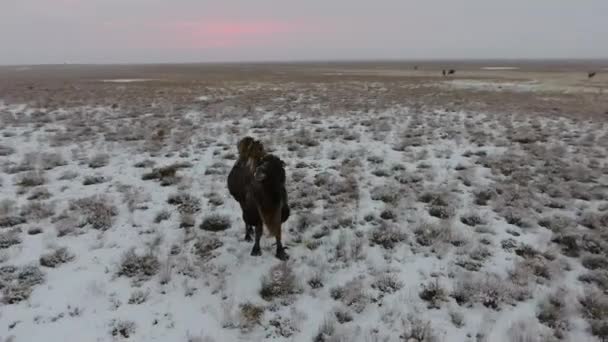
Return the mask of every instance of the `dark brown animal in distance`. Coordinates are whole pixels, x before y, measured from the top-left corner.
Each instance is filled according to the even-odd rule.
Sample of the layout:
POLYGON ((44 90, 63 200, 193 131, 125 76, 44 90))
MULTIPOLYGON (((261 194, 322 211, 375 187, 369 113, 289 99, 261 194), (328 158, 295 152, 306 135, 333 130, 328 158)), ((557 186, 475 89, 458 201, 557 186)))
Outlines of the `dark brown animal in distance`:
POLYGON ((594 77, 596 74, 596 72, 589 72, 588 74, 588 78, 590 79, 594 77))
MULTIPOLYGON (((249 222, 246 216, 246 207, 245 209, 247 192, 253 180, 253 175, 248 164, 251 156, 251 149, 255 142, 254 138, 247 136, 238 142, 237 146, 239 154, 238 158, 228 176, 227 183, 229 191, 233 198, 238 202, 241 207, 245 224, 245 241, 252 241, 253 227, 257 221, 249 222)), ((261 146, 262 152, 263 154, 263 146, 261 146)))
POLYGON ((288 219, 290 213, 286 189, 285 186, 286 176, 284 167, 285 163, 279 158, 269 153, 258 160, 252 160, 251 165, 254 176, 254 180, 251 187, 251 191, 248 195, 247 208, 248 212, 252 210, 251 205, 254 204, 256 209, 263 224, 257 224, 255 231, 255 242, 250 255, 257 256, 261 255, 261 251, 259 243, 263 232, 263 226, 266 226, 269 233, 275 237, 276 241, 276 257, 282 260, 287 260, 289 257, 284 248, 281 241, 282 229, 282 223, 288 219))

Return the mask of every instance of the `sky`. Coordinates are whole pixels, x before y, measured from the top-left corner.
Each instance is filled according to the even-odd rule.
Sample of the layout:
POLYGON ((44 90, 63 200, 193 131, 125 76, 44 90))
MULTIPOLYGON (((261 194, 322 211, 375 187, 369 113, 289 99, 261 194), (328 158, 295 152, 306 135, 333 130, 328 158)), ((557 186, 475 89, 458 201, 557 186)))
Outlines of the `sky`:
POLYGON ((542 58, 608 58, 608 0, 293 0, 0 0, 0 64, 96 63, 214 62, 397 59, 542 58))

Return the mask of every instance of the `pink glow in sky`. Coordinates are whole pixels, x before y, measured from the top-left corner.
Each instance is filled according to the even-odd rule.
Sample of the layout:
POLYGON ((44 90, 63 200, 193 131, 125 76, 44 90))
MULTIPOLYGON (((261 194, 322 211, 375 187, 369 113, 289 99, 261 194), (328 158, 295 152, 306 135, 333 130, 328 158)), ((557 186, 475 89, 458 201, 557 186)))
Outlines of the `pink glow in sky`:
POLYGON ((302 33, 306 27, 302 25, 270 20, 260 21, 213 21, 201 20, 199 21, 185 21, 163 25, 172 36, 176 37, 176 41, 181 42, 184 48, 222 47, 235 46, 246 46, 258 43, 265 44, 279 41, 292 34, 302 33))

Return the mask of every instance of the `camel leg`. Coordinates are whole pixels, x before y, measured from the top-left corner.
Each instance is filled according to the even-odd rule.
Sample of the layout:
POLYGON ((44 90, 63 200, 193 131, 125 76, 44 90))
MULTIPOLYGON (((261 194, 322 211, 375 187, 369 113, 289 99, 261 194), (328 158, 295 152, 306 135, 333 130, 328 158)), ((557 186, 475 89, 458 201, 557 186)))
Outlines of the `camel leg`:
POLYGON ((251 225, 247 225, 245 226, 246 232, 245 237, 245 241, 249 242, 253 242, 252 235, 254 232, 253 228, 251 225))
POLYGON ((289 255, 285 252, 285 249, 281 241, 281 226, 279 223, 278 226, 276 230, 275 229, 276 247, 276 257, 281 260, 285 261, 289 259, 289 255))
POLYGON ((253 248, 251 252, 251 256, 258 256, 262 255, 261 249, 259 243, 260 245, 260 240, 262 236, 263 232, 263 224, 262 224, 255 226, 255 240, 253 248))
POLYGON ((246 229, 245 237, 245 241, 250 242, 252 242, 253 241, 251 236, 253 233, 253 227, 250 225, 246 223, 245 224, 245 231, 246 229))

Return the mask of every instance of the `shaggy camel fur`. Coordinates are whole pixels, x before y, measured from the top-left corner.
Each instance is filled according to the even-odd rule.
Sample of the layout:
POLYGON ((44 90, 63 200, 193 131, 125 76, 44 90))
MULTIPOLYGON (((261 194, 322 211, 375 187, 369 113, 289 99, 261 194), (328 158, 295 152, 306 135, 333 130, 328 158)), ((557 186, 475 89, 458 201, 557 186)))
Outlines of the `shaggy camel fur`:
POLYGON ((238 142, 239 156, 228 177, 228 188, 230 193, 239 203, 242 210, 242 216, 245 223, 245 241, 252 241, 251 235, 255 226, 256 242, 250 255, 262 255, 259 243, 265 225, 270 233, 277 239, 277 257, 283 260, 288 259, 281 242, 281 226, 289 217, 290 213, 285 186, 285 177, 284 164, 278 157, 266 154, 262 143, 250 137, 245 137, 238 142), (280 220, 275 220, 274 215, 280 215, 280 220), (255 179, 253 174, 258 175, 255 179))
MULTIPOLYGON (((248 189, 253 180, 253 175, 248 165, 250 158, 250 150, 255 141, 252 137, 247 136, 240 140, 237 145, 239 156, 228 176, 227 183, 229 191, 233 198, 240 204, 242 211, 243 219, 245 223, 245 241, 252 241, 253 227, 259 220, 253 219, 246 217, 246 198, 248 189)), ((262 147, 262 154, 263 152, 263 145, 262 147)))
POLYGON ((248 194, 247 206, 249 210, 254 204, 255 206, 264 225, 256 225, 255 234, 255 242, 252 250, 251 255, 256 256, 261 255, 261 250, 259 244, 263 231, 263 226, 265 225, 267 229, 276 239, 276 257, 282 260, 286 260, 289 258, 282 244, 281 237, 282 223, 286 221, 290 214, 286 189, 285 186, 286 176, 284 168, 285 164, 281 159, 273 155, 269 154, 258 160, 251 159, 250 166, 254 175, 254 180, 248 194))

